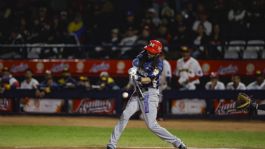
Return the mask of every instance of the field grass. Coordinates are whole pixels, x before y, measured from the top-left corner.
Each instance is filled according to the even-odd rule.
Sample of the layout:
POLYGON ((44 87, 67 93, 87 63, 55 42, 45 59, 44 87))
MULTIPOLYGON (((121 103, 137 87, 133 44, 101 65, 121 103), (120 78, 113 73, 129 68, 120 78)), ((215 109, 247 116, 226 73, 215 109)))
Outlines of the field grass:
MULTIPOLYGON (((91 146, 96 146, 103 147, 107 142, 113 128, 84 127, 82 126, 53 126, 9 125, 0 125, 0 147, 31 146, 43 147, 47 146, 58 147, 62 147, 78 146, 82 147, 91 146)), ((265 132, 229 131, 219 131, 215 132, 209 131, 202 131, 173 129, 169 129, 172 133, 178 136, 185 141, 188 146, 199 147, 224 147, 247 148, 258 148, 260 149, 265 147, 265 132)), ((146 129, 144 128, 126 128, 126 129, 119 142, 118 146, 126 147, 131 146, 148 146, 171 147, 171 145, 161 140, 146 129)))

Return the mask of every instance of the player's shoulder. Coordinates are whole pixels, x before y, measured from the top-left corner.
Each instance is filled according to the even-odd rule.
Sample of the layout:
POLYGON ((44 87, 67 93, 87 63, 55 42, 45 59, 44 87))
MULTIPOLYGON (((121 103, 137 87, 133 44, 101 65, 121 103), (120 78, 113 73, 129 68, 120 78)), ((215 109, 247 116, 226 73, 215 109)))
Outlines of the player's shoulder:
POLYGON ((190 57, 189 61, 193 63, 198 63, 199 64, 198 60, 192 57, 190 57))

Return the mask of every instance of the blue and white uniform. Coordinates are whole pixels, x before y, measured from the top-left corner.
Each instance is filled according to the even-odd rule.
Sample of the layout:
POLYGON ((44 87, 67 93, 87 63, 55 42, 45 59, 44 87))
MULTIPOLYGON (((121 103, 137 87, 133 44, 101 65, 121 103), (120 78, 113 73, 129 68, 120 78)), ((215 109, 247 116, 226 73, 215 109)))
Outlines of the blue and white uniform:
POLYGON ((136 76, 137 76, 139 84, 144 96, 144 100, 140 100, 135 91, 129 100, 125 109, 122 114, 118 123, 115 127, 110 138, 108 146, 112 146, 116 148, 117 143, 120 137, 130 118, 133 114, 139 110, 142 110, 144 120, 148 128, 156 135, 162 139, 172 144, 177 147, 183 144, 183 143, 180 139, 173 135, 164 128, 159 125, 156 120, 158 104, 159 102, 159 76, 163 69, 163 64, 162 60, 157 57, 155 58, 148 58, 146 50, 137 56, 133 61, 133 67, 137 68, 136 76), (149 77, 152 81, 148 84, 140 84, 140 77, 149 77))

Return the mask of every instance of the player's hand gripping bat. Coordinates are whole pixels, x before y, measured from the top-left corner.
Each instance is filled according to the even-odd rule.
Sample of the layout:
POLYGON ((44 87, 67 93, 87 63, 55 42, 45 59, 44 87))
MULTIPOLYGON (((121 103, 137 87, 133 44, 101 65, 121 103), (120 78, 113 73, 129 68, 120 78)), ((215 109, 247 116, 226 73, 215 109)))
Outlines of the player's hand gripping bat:
POLYGON ((130 68, 128 72, 130 76, 130 78, 131 78, 135 88, 136 92, 137 93, 139 98, 142 100, 144 100, 144 96, 140 87, 137 81, 136 80, 137 74, 136 76, 137 71, 137 67, 134 67, 130 68))
POLYGON ((136 90, 136 94, 137 93, 139 98, 141 99, 139 100, 144 100, 144 96, 140 87, 138 83, 135 78, 135 76, 132 76, 132 80, 136 90))

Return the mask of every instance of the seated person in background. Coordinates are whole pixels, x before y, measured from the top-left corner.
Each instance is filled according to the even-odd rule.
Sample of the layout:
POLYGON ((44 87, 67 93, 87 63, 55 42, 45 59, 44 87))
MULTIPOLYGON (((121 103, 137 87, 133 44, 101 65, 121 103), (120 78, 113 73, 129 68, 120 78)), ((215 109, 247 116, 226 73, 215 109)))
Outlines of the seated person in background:
POLYGON ((61 87, 66 88, 75 88, 77 85, 77 81, 73 78, 72 78, 68 68, 65 68, 62 73, 60 79, 59 78, 58 83, 61 87))
POLYGON ((207 90, 224 90, 225 88, 225 86, 223 82, 219 81, 219 77, 217 73, 215 72, 211 72, 210 76, 211 80, 210 81, 206 83, 205 88, 207 90))
POLYGON ((3 69, 1 81, 1 92, 6 90, 15 89, 19 88, 19 83, 16 78, 14 78, 7 67, 4 67, 3 69))
POLYGON ((228 83, 226 87, 227 90, 245 90, 246 88, 245 84, 241 82, 240 77, 239 75, 233 75, 231 79, 231 82, 228 83))
POLYGON ((88 78, 84 76, 80 76, 78 82, 77 81, 77 86, 80 88, 89 90, 91 87, 91 86, 90 82, 88 78))
POLYGON ((256 81, 250 83, 247 87, 248 90, 263 90, 265 89, 265 85, 264 74, 259 70, 257 71, 256 72, 256 81))
POLYGON ((54 81, 52 74, 50 70, 46 70, 45 75, 45 80, 40 83, 38 91, 37 90, 36 95, 37 97, 41 97, 43 96, 47 93, 51 93, 52 90, 60 88, 59 87, 59 85, 55 82, 57 81, 54 81))
POLYGON ((39 85, 39 83, 36 79, 32 77, 33 75, 31 70, 29 69, 27 69, 25 73, 25 79, 26 80, 22 81, 20 88, 23 89, 37 89, 39 85))
POLYGON ((107 72, 104 71, 100 73, 100 77, 98 85, 98 89, 101 90, 116 90, 120 89, 116 84, 113 78, 109 76, 108 72, 107 72))

